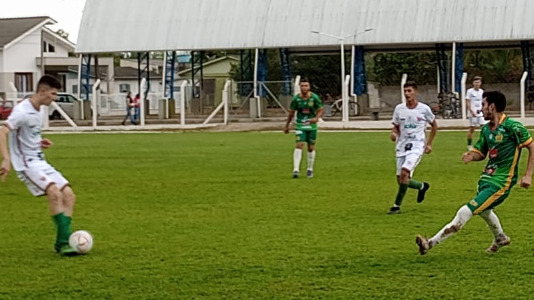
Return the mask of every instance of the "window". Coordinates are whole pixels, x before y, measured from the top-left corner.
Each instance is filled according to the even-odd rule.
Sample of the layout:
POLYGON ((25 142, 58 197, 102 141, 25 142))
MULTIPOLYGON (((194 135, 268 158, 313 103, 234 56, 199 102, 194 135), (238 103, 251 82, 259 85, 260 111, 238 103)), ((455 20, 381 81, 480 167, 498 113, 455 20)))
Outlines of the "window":
POLYGON ((15 87, 17 88, 18 92, 23 93, 31 92, 33 89, 33 74, 31 73, 15 73, 15 87))
POLYGON ((120 93, 126 93, 130 91, 130 84, 121 84, 120 83, 119 88, 120 93))
POLYGON ((76 84, 72 85, 72 92, 73 94, 77 94, 78 92, 78 86, 79 85, 76 84))
POLYGON ((43 41, 43 52, 48 53, 54 53, 55 51, 55 46, 45 41, 43 41))

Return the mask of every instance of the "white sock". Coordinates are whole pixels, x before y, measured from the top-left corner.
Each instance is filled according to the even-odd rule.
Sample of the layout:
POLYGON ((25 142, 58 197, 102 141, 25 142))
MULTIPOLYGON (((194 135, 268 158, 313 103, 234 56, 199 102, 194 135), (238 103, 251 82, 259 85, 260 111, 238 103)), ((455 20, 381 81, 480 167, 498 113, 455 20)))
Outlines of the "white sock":
POLYGON ((300 164, 302 155, 302 149, 295 148, 294 152, 293 163, 294 167, 293 170, 298 172, 300 168, 300 164))
POLYGON ((431 247, 443 241, 454 234, 462 228, 473 215, 470 209, 464 204, 458 211, 454 219, 450 223, 446 225, 435 235, 429 240, 429 244, 431 247))
POLYGON ((487 210, 480 214, 481 217, 485 220, 487 224, 489 229, 491 230, 495 237, 496 238, 500 235, 504 235, 504 232, 499 220, 499 219, 492 209, 491 210, 487 210))
POLYGON ((315 150, 311 152, 308 152, 308 168, 306 169, 310 170, 313 170, 313 167, 316 154, 315 150))

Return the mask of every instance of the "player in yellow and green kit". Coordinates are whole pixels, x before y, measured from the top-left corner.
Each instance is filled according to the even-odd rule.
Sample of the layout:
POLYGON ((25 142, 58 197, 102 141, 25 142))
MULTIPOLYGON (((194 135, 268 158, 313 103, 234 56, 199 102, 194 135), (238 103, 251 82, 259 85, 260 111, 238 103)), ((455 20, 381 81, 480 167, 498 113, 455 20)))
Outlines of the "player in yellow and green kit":
POLYGON ((300 164, 304 143, 307 143, 308 147, 308 156, 307 177, 309 178, 313 177, 313 167, 315 159, 315 147, 317 136, 317 123, 323 113, 323 105, 319 96, 310 90, 310 82, 306 79, 301 79, 300 84, 300 93, 294 96, 290 105, 290 109, 284 131, 287 135, 289 131, 289 126, 296 111, 296 146, 293 157, 293 178, 298 178, 299 174, 300 164))
POLYGON ((479 180, 476 197, 460 208, 453 220, 439 231, 434 237, 427 239, 418 234, 416 241, 421 255, 427 253, 432 247, 441 242, 461 229, 473 215, 479 215, 483 218, 494 235, 494 241, 486 251, 490 253, 496 253, 500 247, 510 245, 510 238, 504 233, 498 217, 492 210, 503 202, 508 196, 512 187, 518 182, 518 164, 522 148, 527 148, 529 152, 526 173, 521 177, 519 185, 525 188, 530 187, 534 165, 534 144, 530 133, 521 123, 510 118, 504 113, 506 102, 505 96, 499 92, 483 92, 482 110, 485 120, 489 121, 481 130, 480 137, 474 149, 463 154, 462 159, 464 163, 484 160, 487 156, 489 160, 479 180))

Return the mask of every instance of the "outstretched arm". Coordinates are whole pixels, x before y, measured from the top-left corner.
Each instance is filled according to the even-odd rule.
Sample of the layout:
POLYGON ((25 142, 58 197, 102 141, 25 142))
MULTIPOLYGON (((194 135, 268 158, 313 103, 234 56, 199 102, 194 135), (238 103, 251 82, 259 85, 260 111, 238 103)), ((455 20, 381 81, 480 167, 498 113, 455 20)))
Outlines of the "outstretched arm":
POLYGON ((531 184, 532 177, 534 166, 534 142, 531 142, 529 145, 525 146, 528 149, 529 153, 527 164, 527 168, 523 177, 521 177, 519 185, 524 188, 529 188, 531 184))

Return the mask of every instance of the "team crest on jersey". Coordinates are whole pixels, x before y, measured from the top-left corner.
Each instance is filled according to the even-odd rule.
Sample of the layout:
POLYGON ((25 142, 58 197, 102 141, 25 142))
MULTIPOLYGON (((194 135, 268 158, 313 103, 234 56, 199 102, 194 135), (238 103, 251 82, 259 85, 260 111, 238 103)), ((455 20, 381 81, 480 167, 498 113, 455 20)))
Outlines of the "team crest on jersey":
POLYGON ((492 148, 489 152, 489 157, 490 159, 494 159, 497 158, 498 154, 498 149, 493 148, 493 150, 492 148))
POLYGON ((471 205, 476 207, 477 205, 478 207, 478 203, 474 200, 476 199, 474 199, 469 202, 471 205))
POLYGON ((502 142, 503 138, 503 134, 499 132, 496 136, 495 138, 496 142, 502 142))
POLYGON ((314 102, 312 101, 311 101, 307 104, 311 107, 315 106, 314 105, 314 102))

